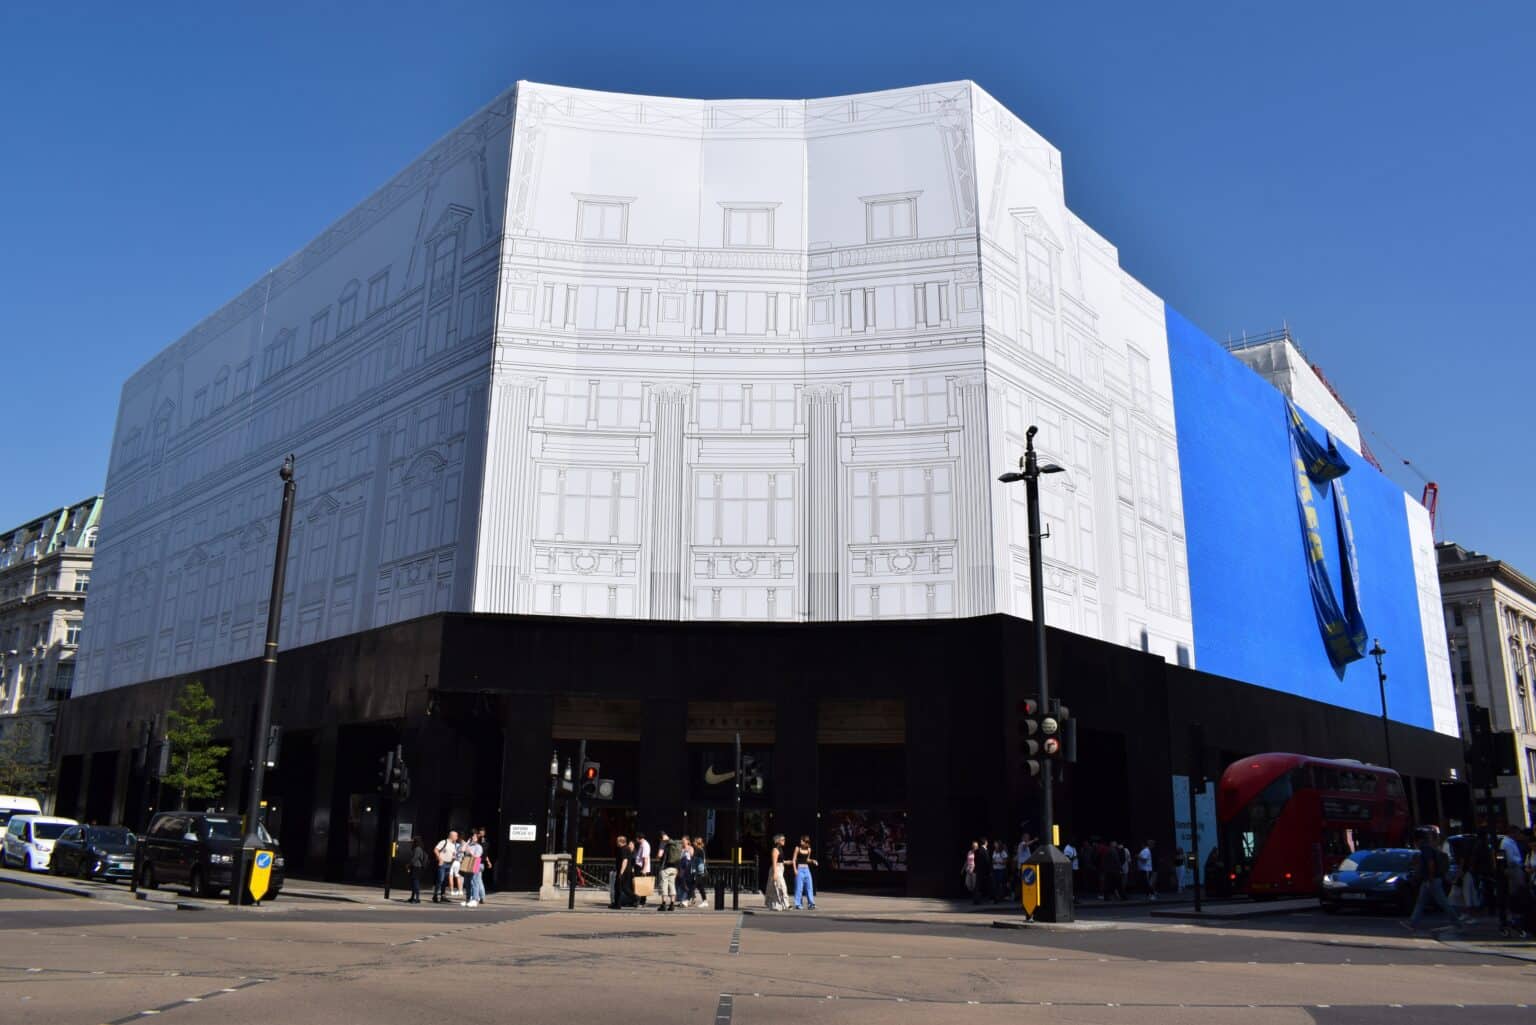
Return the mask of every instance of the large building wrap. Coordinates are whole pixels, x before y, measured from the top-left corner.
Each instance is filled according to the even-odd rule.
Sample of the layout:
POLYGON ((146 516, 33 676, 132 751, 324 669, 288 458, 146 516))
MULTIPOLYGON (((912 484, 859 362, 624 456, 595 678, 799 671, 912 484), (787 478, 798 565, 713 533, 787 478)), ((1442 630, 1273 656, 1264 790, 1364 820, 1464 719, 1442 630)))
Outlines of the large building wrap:
POLYGON ((1189 569, 1197 650, 1204 670, 1365 713, 1380 714, 1376 665, 1361 657, 1367 634, 1387 648, 1387 702, 1390 719, 1455 735, 1455 714, 1438 603, 1421 602, 1422 578, 1433 579, 1433 550, 1421 542, 1428 532, 1427 513, 1354 450, 1317 441, 1327 433, 1303 411, 1294 421, 1276 390, 1171 308, 1166 316, 1189 544, 1189 569), (1347 506, 1342 489, 1315 486, 1330 473, 1348 485, 1347 506), (1312 442, 1297 458, 1302 431, 1312 442), (1336 463, 1344 472, 1321 469, 1336 463))
POLYGON ((1051 626, 1343 707, 1372 711, 1376 687, 1365 632, 1391 650, 1391 716, 1405 722, 1454 730, 1428 523, 1421 510, 1344 444, 1337 448, 1348 486, 1293 472, 1291 437, 1327 444, 1317 422, 1289 420, 1283 396, 1191 326, 1119 266, 1119 252, 1066 206, 1060 152, 971 82, 812 100, 688 100, 599 93, 526 83, 496 99, 348 215, 146 364, 123 387, 78 689, 80 695, 254 658, 261 648, 282 457, 297 454, 299 498, 282 624, 284 650, 442 612, 613 619, 799 622, 1030 615, 1025 489, 996 483, 1036 424, 1042 457, 1067 469, 1041 483, 1046 619, 1051 626))

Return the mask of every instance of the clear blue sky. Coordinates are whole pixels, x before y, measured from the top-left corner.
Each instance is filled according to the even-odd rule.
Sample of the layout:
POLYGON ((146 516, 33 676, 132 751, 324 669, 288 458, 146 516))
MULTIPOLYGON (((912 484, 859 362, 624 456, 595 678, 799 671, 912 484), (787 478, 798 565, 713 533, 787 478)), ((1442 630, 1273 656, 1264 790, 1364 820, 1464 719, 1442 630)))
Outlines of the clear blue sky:
POLYGON ((1441 484, 1442 535, 1510 560, 1536 576, 1531 414, 1536 378, 1536 3, 1028 3, 409 3, 110 3, 4 4, 0 18, 0 335, 4 372, 0 418, 9 468, 0 491, 0 530, 101 489, 121 381, 156 352, 301 245, 487 100, 519 77, 597 89, 709 97, 806 97, 962 78, 975 80, 1063 150, 1068 204, 1116 245, 1129 271, 1216 337, 1289 325, 1359 415, 1368 441, 1400 484, 1417 494, 1422 481, 1396 464, 1403 454, 1441 484))

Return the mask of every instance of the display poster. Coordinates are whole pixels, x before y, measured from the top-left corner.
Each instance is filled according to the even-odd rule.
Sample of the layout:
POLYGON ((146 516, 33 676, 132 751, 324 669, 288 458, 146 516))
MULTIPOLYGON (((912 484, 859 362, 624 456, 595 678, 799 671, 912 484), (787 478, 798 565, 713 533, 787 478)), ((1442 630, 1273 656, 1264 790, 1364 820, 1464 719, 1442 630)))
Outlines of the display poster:
POLYGON ((833 810, 825 816, 823 851, 824 867, 843 871, 906 872, 907 866, 906 813, 897 811, 833 810))
MULTIPOLYGON (((1199 846, 1197 864, 1202 867, 1199 879, 1203 882, 1203 867, 1211 851, 1219 845, 1215 805, 1216 780, 1208 780, 1205 792, 1196 796, 1196 808, 1199 846)), ((1189 777, 1175 774, 1172 778, 1175 834, 1175 846, 1189 852, 1192 846, 1189 812, 1189 777)), ((1193 882, 1196 877, 1192 875, 1188 878, 1193 882)))

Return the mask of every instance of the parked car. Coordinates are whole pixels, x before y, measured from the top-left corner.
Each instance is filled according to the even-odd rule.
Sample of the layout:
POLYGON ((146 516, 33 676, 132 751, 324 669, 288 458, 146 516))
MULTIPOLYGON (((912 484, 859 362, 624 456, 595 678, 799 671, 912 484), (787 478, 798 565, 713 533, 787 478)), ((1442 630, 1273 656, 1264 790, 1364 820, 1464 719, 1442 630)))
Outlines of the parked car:
POLYGON ((33 798, 13 795, 0 795, 0 830, 4 830, 7 826, 10 818, 18 814, 31 814, 38 815, 42 813, 41 805, 33 798))
MULTIPOLYGON (((243 840, 242 819, 238 815, 217 812, 169 811, 156 814, 141 839, 139 855, 141 862, 140 885, 151 890, 163 884, 184 884, 195 897, 212 897, 231 886, 235 862, 243 840)), ((284 858, 275 855, 266 899, 274 899, 283 885, 284 858)), ((263 843, 277 849, 276 841, 262 827, 260 833, 263 843)))
POLYGON ((69 828, 79 824, 72 819, 32 814, 18 814, 11 817, 7 825, 0 858, 0 864, 36 871, 48 870, 55 841, 69 828))
POLYGON ((55 875, 73 875, 87 879, 99 877, 110 880, 129 881, 133 876, 136 836, 124 826, 89 826, 81 825, 68 828, 55 842, 50 866, 55 875))
POLYGON ((1356 851, 1341 861, 1338 868, 1323 877, 1320 901, 1324 911, 1336 912, 1346 906, 1364 906, 1387 907, 1405 915, 1412 909, 1418 885, 1412 877, 1417 852, 1406 847, 1356 851))

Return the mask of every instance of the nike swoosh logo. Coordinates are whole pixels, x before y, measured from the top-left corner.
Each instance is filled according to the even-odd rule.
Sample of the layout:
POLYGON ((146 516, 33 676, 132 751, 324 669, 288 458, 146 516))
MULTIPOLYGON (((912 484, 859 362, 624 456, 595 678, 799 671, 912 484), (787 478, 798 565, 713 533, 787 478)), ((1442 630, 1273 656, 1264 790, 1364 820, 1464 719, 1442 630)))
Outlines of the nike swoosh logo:
POLYGON ((733 779, 736 775, 734 771, 724 773, 720 773, 711 765, 705 769, 704 778, 706 784, 713 785, 725 782, 733 779))

